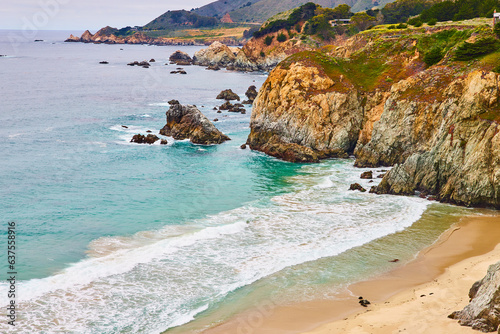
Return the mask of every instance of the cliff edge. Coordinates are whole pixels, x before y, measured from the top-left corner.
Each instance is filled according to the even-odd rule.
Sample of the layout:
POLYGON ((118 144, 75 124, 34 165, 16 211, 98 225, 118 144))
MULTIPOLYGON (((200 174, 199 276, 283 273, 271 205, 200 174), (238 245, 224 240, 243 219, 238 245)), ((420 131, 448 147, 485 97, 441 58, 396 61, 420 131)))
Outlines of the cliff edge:
POLYGON ((500 43, 487 26, 467 26, 466 24, 393 30, 380 27, 359 34, 343 42, 314 51, 299 52, 283 61, 272 71, 260 90, 254 105, 248 142, 251 148, 289 161, 314 162, 323 158, 356 155, 355 165, 361 167, 395 166, 371 192, 411 195, 418 192, 423 196, 431 195, 442 201, 469 206, 489 206, 500 208, 500 148, 498 135, 500 118, 500 75, 496 72, 500 67, 500 43))

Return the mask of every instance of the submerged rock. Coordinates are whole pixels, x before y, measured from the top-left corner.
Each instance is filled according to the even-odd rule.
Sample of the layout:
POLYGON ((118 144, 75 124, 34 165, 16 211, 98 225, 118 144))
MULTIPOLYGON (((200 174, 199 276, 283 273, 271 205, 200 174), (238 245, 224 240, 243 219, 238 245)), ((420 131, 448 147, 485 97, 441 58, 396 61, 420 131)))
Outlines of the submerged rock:
POLYGON ((213 144, 219 144, 231 139, 221 132, 210 122, 208 118, 201 113, 195 106, 177 104, 171 104, 170 108, 166 113, 167 124, 160 130, 160 134, 167 136, 171 136, 175 139, 179 140, 188 139, 193 143, 206 145, 213 144))

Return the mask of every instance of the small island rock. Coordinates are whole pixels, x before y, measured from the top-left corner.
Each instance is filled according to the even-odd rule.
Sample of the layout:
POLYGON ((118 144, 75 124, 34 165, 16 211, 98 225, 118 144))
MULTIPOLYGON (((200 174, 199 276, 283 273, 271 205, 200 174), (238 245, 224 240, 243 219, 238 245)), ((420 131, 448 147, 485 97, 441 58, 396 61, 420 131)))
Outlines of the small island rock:
POLYGON ((211 144, 219 144, 231 139, 221 132, 210 122, 208 118, 201 113, 196 107, 191 105, 171 104, 170 108, 166 113, 167 124, 160 130, 160 134, 167 136, 172 136, 174 139, 181 140, 190 138, 191 143, 208 145, 211 144))

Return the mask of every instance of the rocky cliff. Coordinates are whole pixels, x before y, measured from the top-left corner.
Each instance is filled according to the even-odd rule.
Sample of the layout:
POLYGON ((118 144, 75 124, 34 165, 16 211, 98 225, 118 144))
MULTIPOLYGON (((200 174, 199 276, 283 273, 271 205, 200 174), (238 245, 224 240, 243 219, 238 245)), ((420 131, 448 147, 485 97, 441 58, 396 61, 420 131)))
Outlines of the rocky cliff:
POLYGON ((500 118, 500 75, 492 71, 500 62, 500 54, 495 43, 485 52, 467 61, 456 61, 457 50, 492 36, 491 29, 484 27, 459 26, 396 30, 376 29, 359 34, 348 40, 318 51, 299 52, 282 62, 273 70, 260 90, 254 105, 248 142, 251 148, 289 161, 317 161, 321 158, 356 155, 356 167, 395 166, 383 179, 378 188, 371 190, 379 193, 432 195, 443 201, 470 206, 487 206, 500 207, 500 148, 498 135, 500 118), (443 51, 440 62, 432 66, 425 65, 426 54, 438 45, 443 51))

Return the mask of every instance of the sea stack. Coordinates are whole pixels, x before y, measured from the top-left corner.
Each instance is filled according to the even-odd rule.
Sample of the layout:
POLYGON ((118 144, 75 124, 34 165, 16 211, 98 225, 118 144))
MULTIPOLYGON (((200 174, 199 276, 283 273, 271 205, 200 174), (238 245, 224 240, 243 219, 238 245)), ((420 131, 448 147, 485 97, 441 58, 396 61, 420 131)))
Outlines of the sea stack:
POLYGON ((195 106, 189 105, 181 105, 177 100, 172 100, 170 108, 166 113, 167 124, 160 130, 160 134, 167 136, 171 136, 175 139, 179 140, 188 139, 193 143, 206 145, 215 144, 220 144, 231 139, 216 128, 207 117, 202 114, 195 106))

